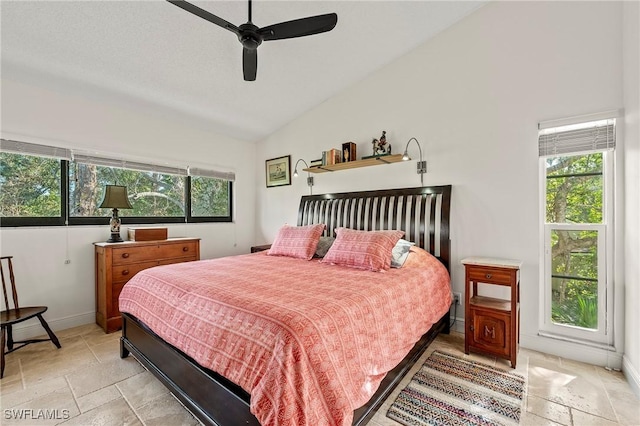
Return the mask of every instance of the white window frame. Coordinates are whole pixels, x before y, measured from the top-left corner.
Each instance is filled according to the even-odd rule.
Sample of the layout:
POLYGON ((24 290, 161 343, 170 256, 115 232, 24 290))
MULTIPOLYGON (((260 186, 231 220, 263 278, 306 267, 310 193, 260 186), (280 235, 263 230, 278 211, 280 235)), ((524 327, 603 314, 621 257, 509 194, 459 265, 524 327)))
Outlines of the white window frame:
MULTIPOLYGON (((580 155, 592 152, 603 152, 603 218, 602 223, 594 224, 546 224, 546 199, 547 189, 546 156, 540 156, 539 163, 539 174, 540 182, 539 215, 541 219, 540 234, 540 276, 541 274, 539 328, 542 335, 609 347, 614 344, 614 334, 613 330, 614 320, 614 229, 615 151, 600 149, 592 151, 587 151, 548 155, 552 157, 580 155), (551 298, 552 291, 551 264, 551 234, 552 230, 593 230, 598 232, 598 327, 594 330, 573 326, 553 323, 551 319, 551 311, 552 307, 551 298)), ((591 121, 584 119, 575 123, 591 121)))

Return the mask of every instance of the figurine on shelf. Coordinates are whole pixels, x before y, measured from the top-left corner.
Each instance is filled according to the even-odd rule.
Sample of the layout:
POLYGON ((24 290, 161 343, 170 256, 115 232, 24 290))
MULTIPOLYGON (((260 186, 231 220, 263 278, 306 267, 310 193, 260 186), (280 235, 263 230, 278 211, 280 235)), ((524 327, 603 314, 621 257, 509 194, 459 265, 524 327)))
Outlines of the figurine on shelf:
POLYGON ((386 155, 391 154, 391 145, 386 143, 386 131, 383 130, 380 139, 372 139, 373 153, 374 156, 386 155))

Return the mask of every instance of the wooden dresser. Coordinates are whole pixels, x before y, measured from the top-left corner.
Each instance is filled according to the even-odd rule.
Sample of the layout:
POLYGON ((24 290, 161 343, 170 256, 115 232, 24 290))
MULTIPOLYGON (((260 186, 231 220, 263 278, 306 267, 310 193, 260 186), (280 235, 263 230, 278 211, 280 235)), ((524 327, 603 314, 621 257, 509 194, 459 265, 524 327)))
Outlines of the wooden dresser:
POLYGON ((173 238, 165 240, 137 242, 129 241, 117 243, 95 243, 96 303, 96 322, 108 333, 118 330, 123 326, 118 306, 119 295, 125 283, 139 271, 156 266, 191 261, 199 260, 200 256, 199 238, 173 238))
POLYGON ((519 260, 470 257, 462 260, 465 268, 465 353, 469 354, 470 349, 476 350, 510 360, 512 369, 516 367, 517 356, 519 345, 520 311, 520 269, 522 262, 519 260), (502 298, 488 297, 479 293, 479 286, 500 286, 508 288, 509 298, 502 298))

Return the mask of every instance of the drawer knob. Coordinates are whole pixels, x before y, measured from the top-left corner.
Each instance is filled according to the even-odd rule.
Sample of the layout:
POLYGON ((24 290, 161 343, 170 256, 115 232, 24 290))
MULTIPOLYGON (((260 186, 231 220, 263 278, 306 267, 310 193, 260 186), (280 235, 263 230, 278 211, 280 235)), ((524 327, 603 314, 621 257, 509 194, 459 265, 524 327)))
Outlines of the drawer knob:
POLYGON ((488 273, 484 276, 488 279, 491 279, 492 278, 492 274, 488 273))
POLYGON ((127 258, 129 257, 129 253, 123 253, 122 256, 123 258, 127 258))
POLYGON ((190 249, 186 246, 182 248, 183 252, 188 252, 189 250, 190 249))
POLYGON ((122 273, 122 275, 126 275, 125 276, 129 274, 129 271, 127 270, 123 270, 122 273))

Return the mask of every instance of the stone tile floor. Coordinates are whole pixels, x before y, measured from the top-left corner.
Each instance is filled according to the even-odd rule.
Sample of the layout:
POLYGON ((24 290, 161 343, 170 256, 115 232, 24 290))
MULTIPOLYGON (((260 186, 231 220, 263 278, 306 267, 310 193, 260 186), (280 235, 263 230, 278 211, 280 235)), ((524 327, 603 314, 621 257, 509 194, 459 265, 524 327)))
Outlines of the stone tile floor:
MULTIPOLYGON (((164 426, 200 424, 164 387, 131 356, 125 359, 119 359, 119 333, 105 334, 97 325, 88 325, 57 332, 63 348, 58 350, 49 342, 30 345, 8 355, 4 378, 0 382, 0 424, 5 425, 155 425, 164 426)), ((526 408, 521 420, 522 425, 640 425, 640 401, 634 394, 621 373, 521 348, 516 371, 526 377, 528 382, 526 408)), ((462 335, 454 333, 438 337, 413 369, 417 369, 434 348, 463 356, 464 341, 462 335)), ((384 415, 388 407, 413 374, 412 369, 368 425, 375 426, 398 426, 384 415)), ((473 359, 510 370, 507 361, 471 353, 473 359)))

